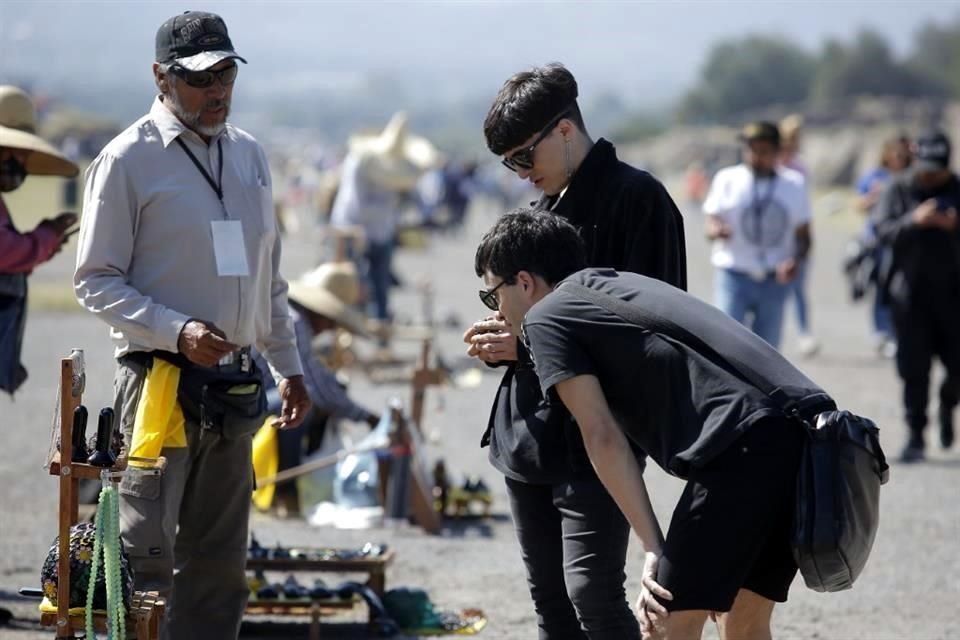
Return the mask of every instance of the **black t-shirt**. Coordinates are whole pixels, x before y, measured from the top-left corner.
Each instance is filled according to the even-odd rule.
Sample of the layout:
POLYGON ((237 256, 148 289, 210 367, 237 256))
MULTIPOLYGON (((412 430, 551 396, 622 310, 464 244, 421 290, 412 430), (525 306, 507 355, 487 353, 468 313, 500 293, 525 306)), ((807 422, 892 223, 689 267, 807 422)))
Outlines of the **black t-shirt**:
MULTIPOLYGON (((523 326, 523 339, 529 347, 544 395, 559 403, 553 388, 557 383, 581 375, 597 376, 611 410, 628 437, 665 470, 685 478, 690 466, 701 467, 723 451, 750 426, 766 416, 783 416, 783 410, 762 391, 731 372, 726 363, 703 354, 676 339, 630 323, 565 289, 562 284, 528 311, 523 326)), ((564 280, 615 296, 668 318, 709 345, 723 345, 724 353, 734 353, 774 386, 783 390, 790 398, 802 399, 819 395, 832 404, 822 390, 760 338, 716 308, 680 290, 644 276, 605 269, 585 269, 564 280)))

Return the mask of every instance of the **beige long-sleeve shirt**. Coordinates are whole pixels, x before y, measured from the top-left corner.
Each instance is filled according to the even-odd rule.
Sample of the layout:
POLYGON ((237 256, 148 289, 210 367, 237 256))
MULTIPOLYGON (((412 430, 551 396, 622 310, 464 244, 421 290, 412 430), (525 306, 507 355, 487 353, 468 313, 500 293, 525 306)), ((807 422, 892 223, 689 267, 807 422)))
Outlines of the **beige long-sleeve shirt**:
POLYGON ((223 330, 231 343, 257 346, 277 374, 285 378, 302 372, 287 303, 287 284, 279 272, 281 249, 273 207, 270 173, 263 149, 249 134, 228 124, 224 132, 208 144, 183 125, 157 98, 149 112, 110 142, 87 169, 74 289, 79 303, 110 325, 117 357, 131 351, 163 350, 176 352, 180 330, 189 319, 208 320, 223 330), (249 276, 218 276, 211 222, 228 220, 241 222, 249 276), (175 139, 181 139, 216 182, 222 168, 223 202, 175 139))

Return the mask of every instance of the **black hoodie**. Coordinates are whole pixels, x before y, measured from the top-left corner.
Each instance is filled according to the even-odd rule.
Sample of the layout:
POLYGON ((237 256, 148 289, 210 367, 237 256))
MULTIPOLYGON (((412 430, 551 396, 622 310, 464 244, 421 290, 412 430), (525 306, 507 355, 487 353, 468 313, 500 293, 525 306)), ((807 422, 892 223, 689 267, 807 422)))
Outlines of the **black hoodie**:
MULTIPOLYGON (((588 267, 606 267, 637 273, 661 280, 685 290, 687 283, 684 227, 681 214, 663 185, 652 175, 618 160, 614 145, 600 138, 590 150, 571 180, 563 196, 543 196, 534 206, 551 210, 575 225, 587 246, 588 267)), ((518 361, 507 368, 497 393, 481 445, 490 445, 490 462, 511 479, 538 484, 553 484, 592 472, 578 428, 563 406, 548 405, 542 396, 539 384, 528 355, 518 341, 518 361)))

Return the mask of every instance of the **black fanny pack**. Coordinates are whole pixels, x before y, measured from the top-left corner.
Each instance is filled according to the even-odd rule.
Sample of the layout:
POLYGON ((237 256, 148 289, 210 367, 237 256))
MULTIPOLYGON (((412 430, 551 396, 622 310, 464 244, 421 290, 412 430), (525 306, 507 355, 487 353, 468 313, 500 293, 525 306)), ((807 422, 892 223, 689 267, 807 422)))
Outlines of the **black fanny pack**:
POLYGON ((130 353, 125 357, 151 367, 153 358, 160 358, 180 368, 180 379, 177 393, 178 401, 186 419, 199 425, 205 431, 214 433, 227 439, 235 439, 252 435, 262 426, 267 410, 266 396, 261 371, 247 349, 236 353, 233 363, 210 368, 202 367, 191 362, 182 355, 164 351, 130 353))

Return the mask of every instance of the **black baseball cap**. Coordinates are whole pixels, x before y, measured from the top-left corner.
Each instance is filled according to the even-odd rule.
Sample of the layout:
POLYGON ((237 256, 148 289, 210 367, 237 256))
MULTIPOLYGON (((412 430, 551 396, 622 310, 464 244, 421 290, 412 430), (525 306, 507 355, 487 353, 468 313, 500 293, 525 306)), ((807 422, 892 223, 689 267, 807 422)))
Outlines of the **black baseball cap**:
POLYGON ((949 168, 951 155, 951 144, 949 138, 941 131, 936 130, 925 133, 916 139, 916 159, 914 165, 916 171, 939 171, 949 168))
POLYGON ((739 133, 738 138, 742 142, 765 141, 771 142, 776 146, 780 145, 781 138, 779 128, 775 123, 764 121, 757 121, 746 124, 739 133))
POLYGON ((236 53, 229 37, 226 25, 221 17, 212 13, 196 11, 188 11, 171 18, 164 22, 157 31, 156 40, 156 63, 175 63, 190 71, 201 71, 209 68, 223 60, 233 58, 245 63, 248 62, 236 53))

